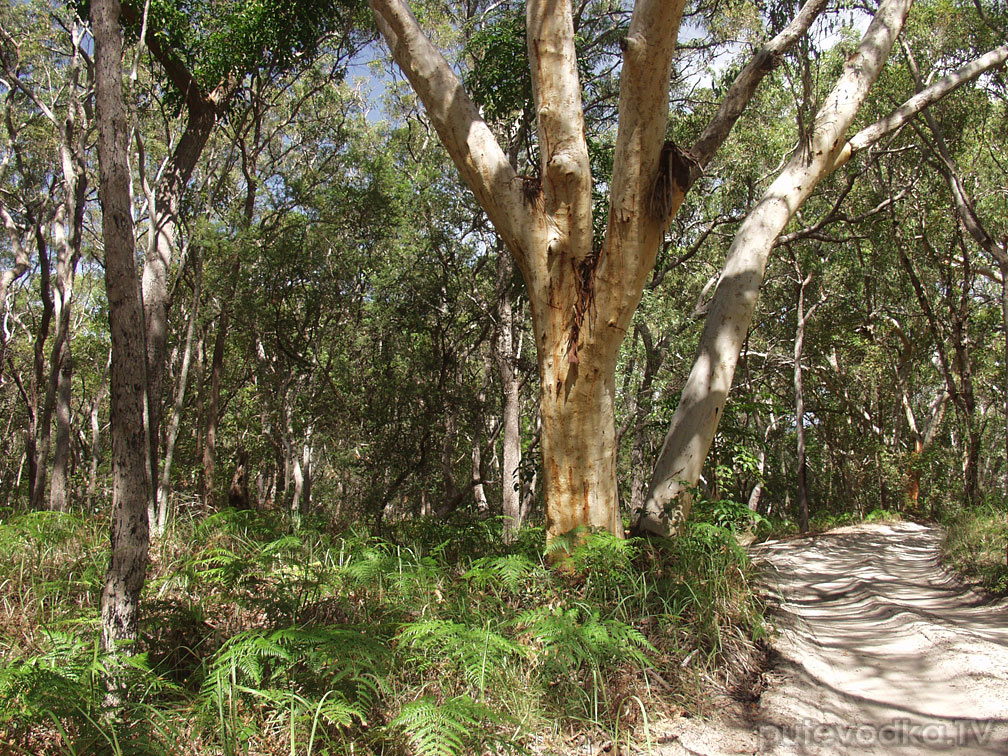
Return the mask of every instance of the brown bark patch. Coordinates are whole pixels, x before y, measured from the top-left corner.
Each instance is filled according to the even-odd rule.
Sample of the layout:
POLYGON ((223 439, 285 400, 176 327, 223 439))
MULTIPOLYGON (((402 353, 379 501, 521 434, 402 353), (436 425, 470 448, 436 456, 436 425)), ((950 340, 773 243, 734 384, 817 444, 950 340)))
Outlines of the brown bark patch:
POLYGON ((518 176, 522 183, 522 195, 524 199, 529 205, 537 207, 541 205, 542 195, 542 186, 539 177, 523 174, 518 176))
POLYGON ((579 364, 578 352, 580 335, 585 322, 586 316, 590 317, 589 326, 596 316, 595 301, 595 276, 599 260, 598 252, 594 252, 579 263, 572 262, 575 273, 576 298, 574 303, 571 323, 567 358, 569 363, 573 365, 579 364))
POLYGON ((675 197, 677 193, 684 194, 701 170, 698 162, 692 155, 678 147, 675 143, 670 140, 664 143, 659 160, 658 170, 649 200, 649 211, 652 217, 664 225, 668 223, 676 206, 675 197))

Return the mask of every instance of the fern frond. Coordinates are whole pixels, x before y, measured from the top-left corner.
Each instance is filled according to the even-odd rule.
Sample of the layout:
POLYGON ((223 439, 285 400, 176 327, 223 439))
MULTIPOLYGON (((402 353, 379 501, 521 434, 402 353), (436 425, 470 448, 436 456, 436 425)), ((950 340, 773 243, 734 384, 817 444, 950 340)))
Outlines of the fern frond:
POLYGON ((482 691, 488 681, 500 681, 508 666, 526 655, 525 649, 515 642, 491 630, 488 625, 481 628, 439 619, 427 619, 404 625, 397 636, 400 644, 416 652, 408 659, 422 671, 437 665, 446 665, 456 670, 470 687, 482 691))
POLYGON ((467 696, 451 698, 440 704, 433 697, 425 696, 404 706, 390 726, 405 733, 417 756, 458 756, 463 753, 476 752, 473 746, 480 746, 488 740, 496 740, 490 727, 506 722, 504 718, 467 696))
POLYGON ((486 557, 476 560, 469 569, 462 577, 472 582, 474 586, 481 589, 501 585, 511 592, 516 592, 520 587, 535 571, 538 566, 522 554, 509 554, 504 556, 494 557, 486 557))

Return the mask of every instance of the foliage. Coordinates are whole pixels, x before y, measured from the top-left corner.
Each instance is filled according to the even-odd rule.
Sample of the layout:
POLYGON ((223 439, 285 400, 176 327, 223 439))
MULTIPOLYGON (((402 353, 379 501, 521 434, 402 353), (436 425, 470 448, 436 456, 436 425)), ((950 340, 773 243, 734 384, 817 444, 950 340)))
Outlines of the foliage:
MULTIPOLYGON (((288 520, 266 513, 225 510, 203 518, 179 521, 154 551, 140 644, 127 670, 136 696, 126 724, 107 722, 103 714, 102 661, 94 642, 95 602, 24 601, 22 624, 4 629, 0 681, 0 726, 20 747, 39 753, 105 748, 148 753, 181 753, 284 754, 291 752, 457 754, 489 749, 522 750, 539 735, 576 726, 607 729, 634 719, 624 705, 629 698, 670 697, 678 705, 688 705, 699 681, 692 671, 674 679, 666 672, 700 649, 696 672, 746 655, 736 639, 759 637, 763 624, 746 583, 747 561, 726 530, 695 528, 680 540, 651 543, 590 533, 572 552, 564 567, 550 569, 519 546, 503 547, 499 522, 471 522, 469 529, 485 528, 498 553, 480 556, 480 547, 451 541, 460 523, 404 527, 393 542, 354 532, 331 534, 307 517, 295 534, 288 520), (646 683, 657 668, 671 689, 662 691, 646 683)), ((10 513, 0 525, 0 542, 15 546, 0 578, 5 601, 39 592, 49 580, 67 580, 78 550, 104 554, 99 517, 10 513), (50 548, 38 577, 26 569, 55 534, 73 549, 50 548)))
POLYGON ((961 509, 947 514, 944 521, 946 534, 942 549, 945 560, 954 571, 967 580, 997 595, 1008 595, 1008 509, 1003 502, 990 502, 975 509, 961 509))

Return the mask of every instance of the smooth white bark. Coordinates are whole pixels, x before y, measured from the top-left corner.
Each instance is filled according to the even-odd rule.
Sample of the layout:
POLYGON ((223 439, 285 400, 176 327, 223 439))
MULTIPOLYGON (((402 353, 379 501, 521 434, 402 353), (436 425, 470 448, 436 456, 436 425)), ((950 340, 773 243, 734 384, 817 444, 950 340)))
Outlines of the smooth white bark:
POLYGON ((770 250, 790 220, 821 179, 830 173, 845 142, 845 134, 880 72, 908 14, 913 0, 883 0, 854 54, 848 59, 838 80, 815 117, 807 145, 799 148, 741 225, 733 241, 707 317, 695 361, 681 395, 656 466, 643 511, 638 515, 641 529, 666 534, 688 516, 691 500, 690 491, 699 477, 730 389, 736 363, 751 320, 770 250))

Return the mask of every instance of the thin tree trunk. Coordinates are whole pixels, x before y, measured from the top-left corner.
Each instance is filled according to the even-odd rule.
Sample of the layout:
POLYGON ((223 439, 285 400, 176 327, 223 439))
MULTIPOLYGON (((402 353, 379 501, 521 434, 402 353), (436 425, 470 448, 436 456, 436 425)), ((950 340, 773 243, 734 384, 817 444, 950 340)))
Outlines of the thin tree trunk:
POLYGON ((216 503, 216 441, 219 418, 219 407, 225 343, 229 319, 229 307, 223 305, 219 318, 212 357, 209 401, 206 410, 206 431, 203 449, 203 470, 202 474, 204 498, 203 505, 205 511, 214 510, 216 503))
POLYGON ((310 423, 305 432, 305 437, 302 449, 302 457, 301 461, 303 481, 300 505, 300 510, 303 514, 309 512, 311 507, 311 497, 313 478, 314 473, 313 466, 313 450, 312 441, 313 429, 310 423))
POLYGON ((649 461, 646 452, 647 444, 646 425, 653 406, 654 379, 664 363, 667 340, 663 339, 656 345, 647 324, 642 324, 637 327, 645 352, 644 370, 640 385, 632 403, 632 416, 627 421, 633 424, 633 432, 631 452, 631 490, 630 509, 631 513, 639 512, 643 507, 647 484, 646 471, 649 461))
POLYGON ((797 501, 800 529, 803 534, 809 531, 809 506, 807 484, 806 442, 804 420, 805 413, 804 404, 802 357, 804 348, 806 320, 805 309, 805 292, 811 280, 811 273, 802 279, 799 275, 797 302, 797 312, 793 366, 793 376, 795 399, 796 443, 797 465, 797 501))
POLYGON ((112 354, 110 350, 102 376, 102 382, 91 403, 90 415, 91 431, 91 447, 90 451, 91 461, 89 471, 88 482, 85 506, 86 511, 90 512, 97 482, 97 473, 100 460, 100 409, 103 401, 109 390, 109 373, 111 365, 112 354))
POLYGON ((31 385, 31 403, 30 416, 32 421, 30 430, 31 438, 29 451, 31 455, 28 481, 30 506, 35 509, 41 508, 42 493, 39 489, 40 477, 43 490, 48 460, 48 427, 51 421, 51 415, 46 419, 45 407, 48 390, 47 372, 45 368, 45 343, 49 336, 55 307, 52 292, 51 263, 48 246, 37 223, 33 222, 39 261, 39 291, 42 302, 42 312, 33 344, 33 367, 31 385))
POLYGON ((198 317, 202 278, 202 263, 195 264, 193 298, 186 333, 181 367, 166 440, 165 458, 161 467, 161 480, 157 492, 157 514, 155 530, 155 536, 160 537, 164 532, 166 526, 170 493, 170 479, 174 455, 188 381, 194 336, 198 317))
POLYGON ((512 280, 514 273, 514 262, 509 253, 502 248, 498 250, 496 287, 498 331, 494 347, 498 376, 501 385, 502 407, 502 429, 501 433, 502 453, 501 485, 502 489, 502 512, 504 519, 504 537, 508 542, 521 527, 521 508, 520 471, 521 457, 519 380, 516 369, 515 318, 512 299, 512 280))
POLYGON ((1008 234, 1002 240, 1003 256, 997 260, 1001 276, 1001 307, 1003 334, 1004 334, 1003 349, 1004 368, 1002 389, 1004 393, 1004 406, 1005 438, 1004 446, 1006 478, 1004 495, 1008 495, 1008 234))
POLYGON ((53 461, 53 469, 50 487, 49 509, 55 511, 66 511, 68 506, 68 468, 70 456, 71 396, 72 372, 72 357, 69 339, 63 348, 58 381, 56 416, 57 428, 53 461))
MULTIPOLYGON (((122 90, 122 41, 119 23, 120 7, 118 0, 92 0, 91 11, 94 46, 101 204, 112 357, 110 376, 113 490, 110 561, 101 598, 102 649, 117 655, 138 637, 139 601, 146 575, 148 544, 148 502, 150 483, 146 455, 149 447, 144 424, 144 391, 137 388, 146 386, 146 357, 143 312, 135 268, 135 254, 127 156, 129 132, 122 90)), ((114 691, 110 697, 113 704, 122 702, 114 691)))

